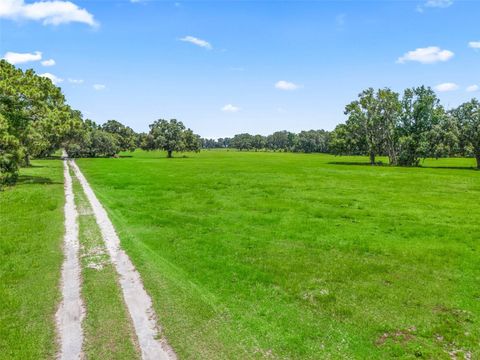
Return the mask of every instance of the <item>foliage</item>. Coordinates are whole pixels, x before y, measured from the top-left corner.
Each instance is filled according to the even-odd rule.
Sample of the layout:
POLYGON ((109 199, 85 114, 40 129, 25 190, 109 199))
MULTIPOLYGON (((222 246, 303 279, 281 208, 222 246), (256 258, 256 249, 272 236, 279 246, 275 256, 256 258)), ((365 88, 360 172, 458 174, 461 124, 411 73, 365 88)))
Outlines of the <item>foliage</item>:
POLYGON ((459 135, 461 146, 465 155, 474 155, 477 161, 477 168, 480 168, 480 104, 478 100, 472 98, 472 100, 461 105, 457 109, 452 110, 451 115, 457 120, 459 135))
POLYGON ((130 127, 126 126, 115 120, 109 120, 102 125, 102 130, 106 132, 114 135, 116 139, 116 142, 120 151, 134 151, 137 147, 137 142, 136 144, 137 137, 134 131, 130 127))
POLYGON ((142 147, 147 150, 154 150, 159 149, 167 151, 167 157, 171 158, 173 152, 192 151, 199 151, 201 146, 201 141, 199 136, 193 133, 192 129, 187 129, 182 122, 175 119, 168 120, 160 119, 150 125, 150 131, 142 147))

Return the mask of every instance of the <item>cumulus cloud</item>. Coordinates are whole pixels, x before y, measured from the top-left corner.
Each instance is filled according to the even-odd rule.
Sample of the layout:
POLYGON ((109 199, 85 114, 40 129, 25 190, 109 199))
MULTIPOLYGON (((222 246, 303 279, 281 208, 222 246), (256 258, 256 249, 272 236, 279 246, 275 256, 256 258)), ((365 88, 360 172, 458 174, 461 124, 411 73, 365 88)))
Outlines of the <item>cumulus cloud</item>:
POLYGON ((191 43, 200 47, 202 47, 208 49, 212 49, 212 45, 208 42, 205 40, 201 39, 191 36, 186 36, 184 37, 179 39, 180 41, 187 42, 191 43))
POLYGON ((69 1, 58 0, 46 1, 38 1, 26 4, 24 0, 0 0, 0 18, 16 20, 28 20, 41 21, 45 25, 57 25, 75 22, 84 23, 93 27, 98 25, 94 18, 94 16, 85 9, 80 8, 75 4, 69 1))
POLYGON ((56 63, 54 59, 47 59, 49 60, 45 60, 41 62, 42 65, 47 67, 52 66, 54 66, 56 63))
POLYGON ((81 84, 85 81, 82 79, 75 79, 69 78, 68 81, 69 83, 76 84, 81 84))
POLYGON ((22 53, 8 52, 4 55, 3 59, 4 59, 11 64, 15 65, 18 64, 36 61, 38 61, 42 59, 42 53, 38 51, 33 52, 35 53, 22 53))
POLYGON ((275 88, 282 90, 295 90, 301 87, 298 85, 294 83, 282 80, 279 81, 275 83, 275 88))
POLYGON ((480 49, 480 41, 470 41, 468 44, 469 47, 475 49, 480 49))
POLYGON ((435 90, 439 92, 447 92, 456 90, 460 87, 457 84, 448 82, 446 83, 439 84, 434 87, 435 90))
POLYGON ((239 111, 240 109, 240 108, 231 104, 227 104, 221 108, 221 111, 226 112, 234 113, 239 111))
POLYGON ((99 91, 103 90, 107 87, 103 84, 94 84, 93 86, 94 90, 99 91))
POLYGON ((438 62, 443 62, 447 61, 455 55, 452 51, 441 49, 435 46, 431 46, 424 48, 417 48, 416 50, 410 51, 404 54, 404 55, 397 59, 397 63, 402 64, 409 61, 414 61, 419 62, 423 64, 430 64, 438 62))
POLYGON ((467 87, 466 90, 468 92, 475 92, 479 90, 479 86, 477 85, 471 85, 467 87))
POLYGON ((64 81, 62 78, 60 78, 53 74, 46 72, 48 73, 39 74, 39 76, 47 78, 51 80, 53 84, 57 85, 58 84, 64 81))

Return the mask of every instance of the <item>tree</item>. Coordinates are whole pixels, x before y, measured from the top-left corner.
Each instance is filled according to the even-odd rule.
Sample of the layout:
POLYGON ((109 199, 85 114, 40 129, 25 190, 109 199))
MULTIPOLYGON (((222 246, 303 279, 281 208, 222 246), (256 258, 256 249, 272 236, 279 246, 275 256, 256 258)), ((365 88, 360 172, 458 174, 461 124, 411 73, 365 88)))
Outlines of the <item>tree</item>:
POLYGON ((231 142, 230 146, 237 149, 241 151, 244 150, 249 150, 253 148, 253 136, 247 133, 241 133, 243 134, 238 134, 234 136, 231 142))
POLYGON ((18 140, 12 135, 8 133, 8 123, 4 116, 0 114, 0 188, 4 185, 8 185, 12 184, 17 180, 19 164, 22 156, 18 140))
POLYGON ((120 151, 120 147, 118 143, 118 136, 103 130, 101 126, 92 121, 87 119, 83 124, 82 131, 76 138, 64 146, 69 156, 77 158, 80 157, 99 157, 103 156, 108 157, 113 157, 120 151))
POLYGON ((136 135, 134 131, 130 127, 126 126, 115 120, 109 120, 104 124, 102 125, 102 129, 106 132, 112 134, 116 137, 118 146, 121 151, 128 151, 132 152, 137 148, 136 139, 136 135))
POLYGON ((375 157, 382 152, 383 140, 383 133, 381 123, 381 119, 378 102, 375 96, 375 92, 373 88, 369 88, 358 95, 358 100, 352 102, 346 106, 345 113, 348 117, 346 123, 348 131, 355 137, 360 138, 356 141, 361 143, 363 138, 365 145, 365 150, 370 159, 371 166, 375 164, 375 157))
POLYGON ((302 131, 298 134, 296 143, 294 149, 295 151, 299 151, 307 153, 311 153, 318 152, 324 153, 328 152, 329 134, 326 130, 310 130, 308 131, 302 131))
POLYGON ((264 136, 257 134, 252 137, 252 146, 255 150, 255 151, 264 149, 266 145, 266 139, 264 136))
POLYGON ((8 122, 8 132, 17 139, 24 156, 24 161, 28 165, 31 157, 45 155, 60 147, 62 142, 70 136, 70 132, 81 124, 81 120, 78 116, 66 103, 60 88, 56 87, 50 80, 44 77, 37 76, 33 70, 28 70, 24 72, 3 60, 0 60, 0 112, 8 122))
POLYGON ((288 151, 293 149, 297 141, 296 134, 283 130, 285 131, 279 131, 275 132, 267 137, 267 147, 272 150, 288 151))
POLYGON ((465 155, 473 155, 476 159, 478 169, 480 169, 480 102, 476 99, 472 99, 472 100, 461 105, 457 109, 452 110, 452 114, 458 123, 460 143, 463 151, 465 155))
POLYGON ((402 102, 402 111, 398 128, 399 132, 399 157, 398 161, 400 165, 409 166, 418 166, 421 158, 425 158, 432 153, 430 139, 432 128, 440 123, 445 114, 443 107, 439 104, 439 100, 433 90, 426 87, 422 86, 420 87, 405 90, 402 102))
POLYGON ((159 149, 167 151, 167 157, 171 159, 173 151, 199 151, 201 144, 199 136, 195 135, 190 129, 186 129, 183 123, 174 119, 169 120, 159 119, 150 125, 150 131, 144 145, 145 149, 150 150, 159 149))
POLYGON ((398 124, 401 112, 401 104, 399 98, 399 94, 387 88, 377 90, 376 98, 378 113, 378 120, 377 124, 380 128, 378 132, 381 139, 381 143, 382 151, 388 155, 390 165, 398 165, 398 124))

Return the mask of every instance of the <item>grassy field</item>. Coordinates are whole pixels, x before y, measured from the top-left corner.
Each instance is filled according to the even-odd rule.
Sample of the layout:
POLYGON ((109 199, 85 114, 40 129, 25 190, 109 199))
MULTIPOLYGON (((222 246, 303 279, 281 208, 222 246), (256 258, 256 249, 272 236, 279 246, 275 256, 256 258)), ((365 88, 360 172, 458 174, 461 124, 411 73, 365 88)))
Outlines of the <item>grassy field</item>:
POLYGON ((207 152, 167 160, 162 153, 137 152, 131 157, 116 159, 83 159, 78 162, 97 194, 108 210, 127 251, 138 268, 151 295, 168 339, 181 358, 239 358, 317 358, 422 358, 480 357, 480 302, 478 254, 480 247, 478 240, 480 212, 480 172, 472 170, 474 159, 427 160, 424 168, 398 168, 361 166, 366 159, 316 155, 273 153, 207 152))
POLYGON ((61 265, 63 258, 61 245, 63 240, 64 226, 63 208, 64 202, 62 161, 56 160, 33 161, 33 168, 22 169, 19 182, 16 186, 0 192, 0 359, 38 359, 53 358, 55 351, 55 337, 54 316, 60 296, 59 286, 61 265))

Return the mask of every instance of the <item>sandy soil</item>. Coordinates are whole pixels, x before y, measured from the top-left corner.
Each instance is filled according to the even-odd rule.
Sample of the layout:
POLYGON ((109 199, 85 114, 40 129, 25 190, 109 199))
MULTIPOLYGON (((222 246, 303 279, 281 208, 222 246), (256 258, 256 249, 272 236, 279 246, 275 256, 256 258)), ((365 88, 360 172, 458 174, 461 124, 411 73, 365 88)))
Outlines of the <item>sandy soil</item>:
POLYGON ((67 161, 64 153, 64 174, 65 182, 64 186, 66 199, 64 210, 65 215, 64 258, 61 277, 61 286, 62 300, 56 314, 56 320, 58 339, 60 350, 58 356, 59 359, 80 359, 82 356, 83 333, 81 324, 84 317, 85 311, 81 295, 81 269, 79 259, 79 232, 77 220, 78 214, 74 202, 74 197, 71 178, 67 161))

